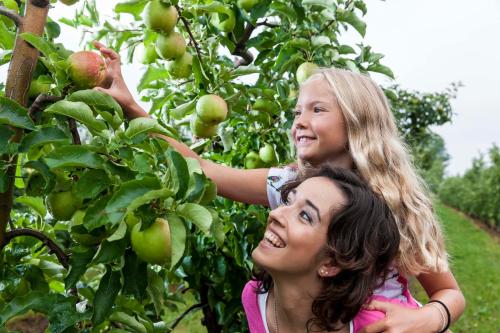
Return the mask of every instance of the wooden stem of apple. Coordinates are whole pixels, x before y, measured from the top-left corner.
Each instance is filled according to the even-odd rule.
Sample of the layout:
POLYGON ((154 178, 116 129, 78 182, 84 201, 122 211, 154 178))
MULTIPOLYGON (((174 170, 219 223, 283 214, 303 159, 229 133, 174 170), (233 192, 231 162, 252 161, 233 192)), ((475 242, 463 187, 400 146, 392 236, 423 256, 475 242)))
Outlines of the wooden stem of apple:
POLYGON ((190 27, 189 23, 186 18, 182 16, 182 12, 181 8, 177 5, 175 5, 176 8, 179 14, 180 19, 183 23, 188 34, 190 38, 191 43, 194 47, 196 51, 199 60, 202 66, 203 66, 201 52, 198 44, 195 39, 190 27))
POLYGON ((34 237, 38 239, 46 246, 50 249, 50 252, 55 254, 58 260, 64 268, 68 269, 69 265, 69 256, 65 254, 63 250, 51 239, 43 233, 33 229, 25 228, 19 228, 10 231, 5 234, 5 242, 4 246, 8 244, 11 240, 17 237, 26 236, 34 237))
POLYGON ((17 27, 20 27, 21 26, 23 22, 23 18, 20 15, 13 11, 4 7, 5 6, 0 6, 0 15, 7 17, 13 21, 17 27))
MULTIPOLYGON (((27 43, 20 36, 22 33, 29 32, 39 36, 43 35, 49 9, 49 0, 32 0, 28 0, 26 4, 25 16, 19 21, 23 24, 18 24, 18 31, 12 56, 9 66, 7 78, 6 82, 5 95, 21 104, 21 105, 26 106, 28 99, 28 92, 38 58, 38 50, 27 43)), ((13 192, 16 168, 17 164, 17 155, 2 155, 3 164, 10 165, 6 171, 6 176, 9 180, 6 191, 0 194, 0 250, 5 246, 6 229, 10 216, 13 200, 13 192)), ((10 142, 20 142, 24 133, 22 129, 16 128, 11 129, 15 132, 10 142)))

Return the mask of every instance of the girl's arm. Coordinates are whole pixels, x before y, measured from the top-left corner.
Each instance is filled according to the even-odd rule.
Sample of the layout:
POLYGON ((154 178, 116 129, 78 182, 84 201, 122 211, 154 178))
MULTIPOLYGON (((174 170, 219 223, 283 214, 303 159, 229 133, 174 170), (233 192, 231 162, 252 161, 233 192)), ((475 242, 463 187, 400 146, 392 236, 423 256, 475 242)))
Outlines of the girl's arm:
MULTIPOLYGON (((439 332, 443 326, 443 313, 436 306, 428 304, 418 309, 410 309, 403 306, 385 302, 377 301, 372 301, 368 307, 370 309, 381 311, 386 314, 386 318, 365 327, 362 333, 397 332, 401 333, 408 332, 415 332, 430 333, 439 332)), ((451 271, 444 273, 426 273, 420 274, 417 278, 425 290, 431 300, 438 300, 444 303, 450 311, 451 319, 452 324, 458 319, 465 309, 465 300, 451 271)), ((439 304, 433 303, 439 306, 439 304)))
MULTIPOLYGON (((172 138, 160 135, 163 138, 175 149, 184 156, 195 158, 199 161, 202 168, 205 174, 216 183, 218 194, 222 196, 233 200, 250 204, 254 204, 269 205, 267 196, 266 181, 269 169, 259 169, 245 170, 233 168, 218 164, 208 160, 203 159, 189 148, 187 145, 172 138)), ((109 94, 119 103, 128 119, 132 119, 140 117, 150 117, 150 115, 136 103, 123 78, 121 71, 120 56, 114 51, 107 48, 102 44, 98 42, 94 42, 94 46, 98 49, 105 58, 106 66, 106 77, 101 87, 95 87, 96 90, 109 94)))

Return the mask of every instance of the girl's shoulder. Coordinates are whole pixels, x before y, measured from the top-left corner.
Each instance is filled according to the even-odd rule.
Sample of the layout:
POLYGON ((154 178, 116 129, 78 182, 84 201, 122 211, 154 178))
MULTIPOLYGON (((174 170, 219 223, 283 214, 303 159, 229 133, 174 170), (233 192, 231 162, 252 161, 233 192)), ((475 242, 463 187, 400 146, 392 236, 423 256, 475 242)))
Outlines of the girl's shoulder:
POLYGON ((281 200, 281 187, 288 182, 295 179, 297 176, 298 171, 297 170, 296 165, 289 165, 281 167, 271 168, 270 167, 267 179, 267 191, 269 204, 272 209, 276 208, 280 204, 281 200))

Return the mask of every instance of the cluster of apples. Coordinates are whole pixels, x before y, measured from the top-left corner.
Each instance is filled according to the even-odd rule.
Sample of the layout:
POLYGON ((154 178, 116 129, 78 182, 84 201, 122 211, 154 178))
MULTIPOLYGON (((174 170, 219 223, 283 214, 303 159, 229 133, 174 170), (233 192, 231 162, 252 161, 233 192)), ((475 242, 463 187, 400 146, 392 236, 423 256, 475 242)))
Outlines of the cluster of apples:
POLYGON ((158 32, 156 43, 146 46, 143 62, 147 64, 154 62, 158 56, 165 60, 169 60, 166 66, 172 77, 177 79, 190 77, 192 70, 192 55, 186 51, 186 42, 182 35, 178 32, 174 31, 179 17, 176 7, 166 4, 159 0, 151 0, 144 9, 143 16, 145 25, 150 29, 158 32))
POLYGON ((244 164, 246 169, 253 169, 257 168, 268 167, 276 165, 278 161, 275 149, 270 143, 265 143, 259 150, 259 152, 251 151, 247 153, 244 160, 244 164))
POLYGON ((216 135, 218 124, 225 120, 227 116, 228 110, 226 102, 218 95, 209 94, 201 97, 196 104, 196 111, 192 114, 190 124, 191 130, 194 135, 199 138, 207 138, 216 135))

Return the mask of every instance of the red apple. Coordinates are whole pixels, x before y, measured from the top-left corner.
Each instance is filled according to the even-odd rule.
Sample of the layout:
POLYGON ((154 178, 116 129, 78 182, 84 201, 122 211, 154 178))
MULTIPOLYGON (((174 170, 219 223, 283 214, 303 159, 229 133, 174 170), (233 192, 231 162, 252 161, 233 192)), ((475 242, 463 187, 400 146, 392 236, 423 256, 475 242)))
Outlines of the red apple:
POLYGON ((90 51, 80 51, 74 53, 68 57, 69 68, 68 69, 69 75, 72 80, 79 89, 89 89, 98 86, 105 78, 106 65, 102 57, 97 53, 90 51))

